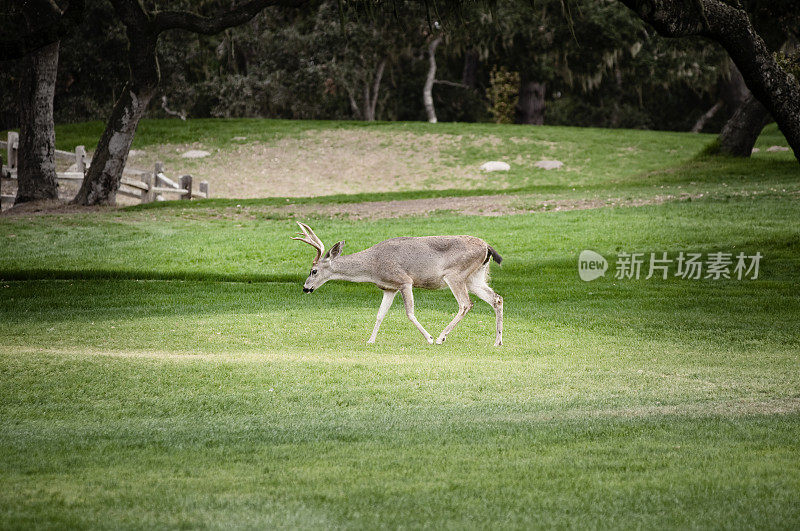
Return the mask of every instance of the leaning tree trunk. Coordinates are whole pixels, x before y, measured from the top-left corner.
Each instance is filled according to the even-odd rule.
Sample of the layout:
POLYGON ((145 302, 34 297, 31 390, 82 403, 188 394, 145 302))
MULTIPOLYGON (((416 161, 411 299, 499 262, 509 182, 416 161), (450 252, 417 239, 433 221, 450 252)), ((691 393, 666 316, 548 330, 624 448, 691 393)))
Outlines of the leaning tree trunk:
POLYGON ((139 34, 129 31, 130 48, 129 53, 131 80, 127 82, 116 102, 104 131, 98 143, 89 169, 81 187, 73 202, 82 205, 115 205, 116 196, 136 129, 158 87, 160 76, 155 51, 158 36, 144 32, 139 34))
POLYGON ((800 83, 779 65, 768 49, 764 41, 755 30, 746 12, 742 9, 728 4, 720 0, 697 0, 690 2, 683 0, 620 0, 646 22, 654 26, 660 34, 669 37, 679 37, 697 35, 712 39, 724 47, 740 71, 753 96, 762 103, 778 124, 799 162, 800 160, 800 83))
POLYGON ((55 163, 55 140, 53 106, 60 42, 56 41, 26 56, 21 62, 21 72, 19 86, 19 110, 20 132, 18 155, 18 189, 15 204, 44 199, 58 199, 58 193, 55 163))
POLYGON ((521 124, 542 125, 544 124, 546 84, 533 81, 521 81, 518 103, 519 119, 521 124))
POLYGON ((116 196, 136 129, 146 110, 147 106, 155 91, 154 89, 136 90, 127 82, 115 105, 110 118, 96 148, 91 165, 80 189, 73 202, 82 205, 116 204, 116 196))
POLYGON ((425 83, 423 89, 423 102, 429 123, 437 123, 437 119, 432 94, 432 90, 435 78, 437 68, 435 55, 436 49, 443 38, 437 37, 429 43, 428 48, 429 67, 425 83))
POLYGON ((750 156, 756 141, 764 126, 772 120, 769 113, 765 107, 750 94, 724 126, 718 138, 720 152, 735 156, 746 157, 750 156))

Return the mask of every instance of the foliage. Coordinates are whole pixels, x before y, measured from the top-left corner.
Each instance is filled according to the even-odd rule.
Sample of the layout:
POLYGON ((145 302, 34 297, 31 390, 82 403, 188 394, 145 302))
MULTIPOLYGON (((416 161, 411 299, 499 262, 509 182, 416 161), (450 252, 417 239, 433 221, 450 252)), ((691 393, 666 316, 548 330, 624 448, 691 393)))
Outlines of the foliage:
POLYGON ((776 60, 783 69, 794 76, 796 80, 800 80, 800 49, 792 53, 788 53, 784 51, 780 51, 775 53, 776 60))
MULTIPOLYGON (((491 11, 481 4, 466 4, 459 14, 426 9, 421 3, 345 3, 345 25, 342 29, 338 3, 331 0, 307 5, 302 9, 273 7, 260 14, 249 24, 209 37, 169 31, 160 38, 161 92, 151 103, 150 116, 164 116, 160 95, 167 96, 170 108, 187 111, 190 117, 354 118, 350 96, 362 107, 364 92, 382 59, 387 59, 378 99, 378 116, 384 119, 424 120, 421 92, 427 65, 423 51, 431 27, 427 16, 440 17, 445 40, 437 52, 439 79, 460 81, 468 53, 478 52, 477 86, 467 89, 438 84, 433 92, 440 121, 477 121, 493 119, 485 109, 492 68, 504 67, 526 79, 547 83, 547 123, 624 127, 686 129, 717 99, 718 81, 728 75, 720 49, 699 40, 665 40, 647 31, 640 21, 615 2, 569 2, 565 13, 560 0, 532 3, 521 0, 497 4, 491 11)), ((87 0, 87 14, 79 30, 62 44, 55 113, 59 122, 105 118, 126 79, 126 38, 107 1, 87 0)), ((0 70, 0 100, 4 111, 0 127, 15 126, 13 67, 0 70)), ((220 7, 218 0, 208 0, 190 6, 205 15, 220 7)), ((183 1, 171 0, 169 7, 190 5, 183 1)))
POLYGON ((519 87, 520 77, 518 72, 510 72, 504 67, 493 68, 490 75, 489 87, 486 92, 489 105, 488 109, 495 123, 501 124, 513 123, 519 95, 519 87))

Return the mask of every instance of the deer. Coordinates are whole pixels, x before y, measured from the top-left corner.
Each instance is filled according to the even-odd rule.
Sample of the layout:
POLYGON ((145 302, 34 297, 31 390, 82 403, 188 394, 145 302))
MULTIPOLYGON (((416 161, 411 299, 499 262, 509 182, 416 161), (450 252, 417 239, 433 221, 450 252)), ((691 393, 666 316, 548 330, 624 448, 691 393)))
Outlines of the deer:
POLYGON ((464 235, 454 236, 400 237, 385 240, 357 253, 342 255, 345 241, 339 241, 326 252, 324 244, 309 226, 298 221, 301 231, 294 238, 317 249, 310 272, 303 286, 303 293, 312 293, 331 279, 374 284, 383 291, 383 297, 372 333, 366 343, 375 343, 379 329, 398 292, 402 295, 407 317, 431 345, 435 340, 415 317, 413 287, 432 290, 449 288, 458 302, 459 308, 455 316, 436 339, 436 344, 444 343, 448 335, 472 308, 471 293, 492 306, 496 317, 495 347, 502 345, 503 318, 503 298, 489 287, 488 280, 490 259, 501 265, 502 258, 497 251, 480 238, 464 235))

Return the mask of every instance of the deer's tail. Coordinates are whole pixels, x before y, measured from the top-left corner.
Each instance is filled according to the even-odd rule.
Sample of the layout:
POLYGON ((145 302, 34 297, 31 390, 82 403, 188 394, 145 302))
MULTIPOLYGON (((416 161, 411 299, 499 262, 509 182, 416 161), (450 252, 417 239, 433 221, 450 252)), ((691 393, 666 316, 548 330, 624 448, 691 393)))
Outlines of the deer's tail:
POLYGON ((501 264, 503 259, 499 253, 495 249, 488 245, 487 246, 487 255, 484 263, 487 263, 491 257, 497 264, 501 264))

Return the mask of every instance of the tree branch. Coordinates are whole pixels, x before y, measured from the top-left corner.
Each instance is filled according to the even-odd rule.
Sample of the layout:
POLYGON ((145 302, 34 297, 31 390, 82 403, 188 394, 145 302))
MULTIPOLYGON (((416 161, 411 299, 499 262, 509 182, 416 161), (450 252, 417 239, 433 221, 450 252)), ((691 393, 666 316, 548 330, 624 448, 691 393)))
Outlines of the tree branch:
POLYGON ((691 2, 668 0, 664 1, 658 0, 619 0, 637 14, 641 19, 650 24, 663 36, 672 37, 677 37, 703 34, 704 26, 704 20, 699 9, 691 2))
POLYGON ((372 93, 372 99, 369 103, 370 108, 370 112, 373 118, 374 119, 380 86, 387 60, 385 57, 380 63, 376 72, 373 84, 372 93))
POLYGON ((250 20, 262 10, 271 6, 285 6, 298 7, 304 4, 309 0, 251 0, 217 16, 211 17, 206 17, 186 11, 164 11, 156 12, 153 17, 154 29, 158 32, 173 29, 181 29, 196 33, 210 35, 218 33, 227 28, 240 25, 250 20))
POLYGON ((139 0, 111 0, 111 3, 120 19, 129 31, 134 28, 140 31, 145 29, 149 25, 150 20, 140 4, 139 0))
POLYGON ((702 36, 718 42, 727 52, 741 73, 746 84, 754 96, 769 112, 775 119, 796 156, 800 161, 800 83, 778 64, 764 41, 755 29, 746 11, 718 0, 618 0, 633 11, 644 21, 650 24, 662 35, 669 37, 678 37, 694 35, 702 36))
POLYGON ((347 92, 350 105, 353 112, 358 119, 362 118, 361 112, 358 106, 353 94, 348 88, 347 92))
POLYGON ((470 90, 472 88, 467 85, 462 83, 445 80, 433 80, 433 84, 438 84, 456 87, 462 88, 470 90))
POLYGON ((25 2, 22 7, 26 9, 25 14, 27 19, 35 19, 38 23, 36 28, 32 28, 15 34, 9 28, 21 25, 12 21, 4 21, 6 35, 0 40, 0 61, 19 59, 48 45, 59 40, 70 33, 79 25, 84 9, 84 0, 71 0, 63 13, 53 1, 40 2, 38 7, 32 2, 25 2))

